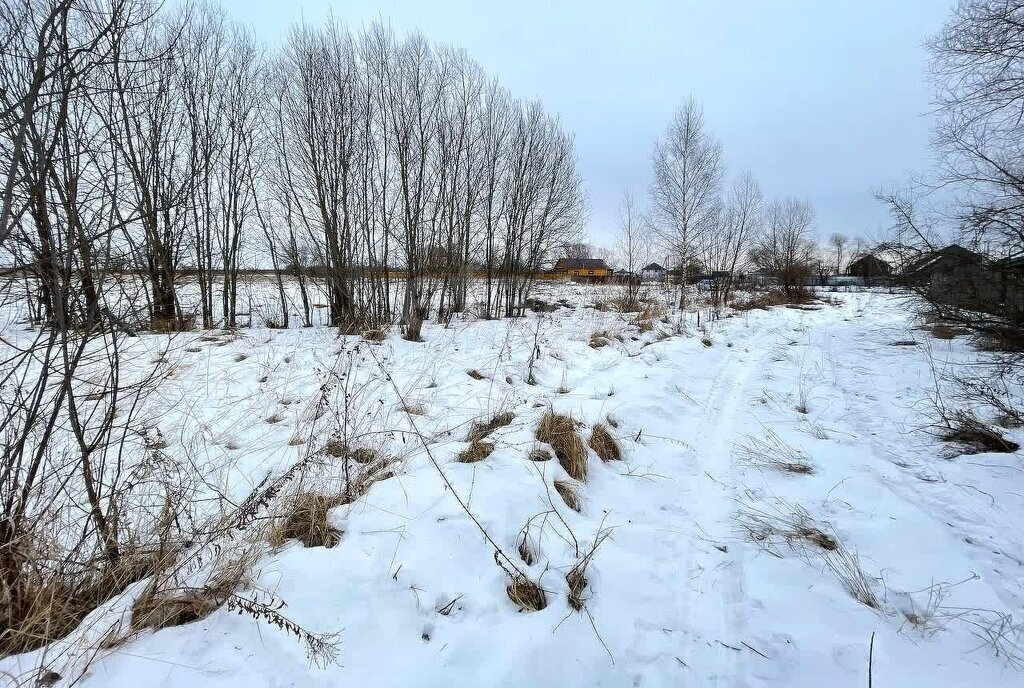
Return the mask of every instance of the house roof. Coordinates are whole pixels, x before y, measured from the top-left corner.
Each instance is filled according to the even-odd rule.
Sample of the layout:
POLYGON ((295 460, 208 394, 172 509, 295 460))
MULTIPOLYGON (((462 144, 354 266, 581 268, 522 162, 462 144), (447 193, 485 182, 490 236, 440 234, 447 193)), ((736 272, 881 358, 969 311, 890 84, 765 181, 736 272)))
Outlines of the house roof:
POLYGON ((577 259, 561 258, 556 262, 555 269, 586 269, 609 268, 604 259, 593 259, 589 258, 577 259))
POLYGON ((889 262, 872 253, 867 253, 857 257, 849 263, 849 266, 853 266, 866 261, 874 261, 887 267, 891 267, 889 262))
POLYGON ((980 263, 984 262, 983 256, 958 245, 954 244, 926 254, 908 264, 905 273, 917 273, 927 271, 937 266, 943 259, 957 261, 964 263, 980 263))
POLYGON ((646 266, 641 270, 645 271, 664 271, 664 268, 657 263, 653 262, 646 266))

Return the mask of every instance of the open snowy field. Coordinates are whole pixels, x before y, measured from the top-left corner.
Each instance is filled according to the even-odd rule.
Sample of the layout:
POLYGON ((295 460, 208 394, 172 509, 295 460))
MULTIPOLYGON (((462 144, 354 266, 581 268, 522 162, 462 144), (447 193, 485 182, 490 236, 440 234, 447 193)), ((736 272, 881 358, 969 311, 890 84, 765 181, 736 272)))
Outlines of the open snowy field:
POLYGON ((908 297, 879 292, 833 294, 830 305, 737 312, 716 321, 650 321, 589 308, 595 289, 560 287, 574 307, 507 321, 456 320, 450 328, 426 325, 422 344, 391 337, 378 344, 338 336, 328 328, 146 335, 131 340, 123 360, 166 365, 170 377, 144 401, 152 448, 198 468, 203 478, 194 493, 215 508, 244 500, 261 482, 302 466, 286 489, 329 493, 367 464, 329 450, 339 437, 373 457, 364 489, 329 512, 335 546, 306 547, 294 539, 259 552, 237 597, 284 601, 283 615, 309 632, 333 635, 335 660, 315 664, 296 635, 225 606, 188 625, 128 631, 133 602, 146 586, 143 580, 92 614, 77 632, 51 648, 0 660, 0 678, 35 676, 40 666, 91 687, 402 686, 697 686, 862 687, 868 684, 869 647, 875 686, 1024 686, 1024 478, 1019 453, 962 455, 928 431, 938 374, 983 356, 962 339, 938 340, 922 329, 908 297), (550 410, 573 418, 582 441, 589 444, 598 423, 621 444, 621 459, 605 461, 588 446, 584 476, 572 477, 535 432, 550 410), (525 611, 506 594, 512 570, 541 585, 546 606, 525 611), (475 424, 503 415, 483 440, 492 452, 473 462, 459 461, 475 424))

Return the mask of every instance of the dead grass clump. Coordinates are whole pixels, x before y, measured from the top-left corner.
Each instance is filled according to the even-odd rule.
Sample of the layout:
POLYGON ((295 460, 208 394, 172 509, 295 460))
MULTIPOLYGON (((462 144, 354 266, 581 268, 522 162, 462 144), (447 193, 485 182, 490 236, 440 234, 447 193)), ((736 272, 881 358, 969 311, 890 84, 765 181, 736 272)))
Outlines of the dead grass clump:
MULTIPOLYGON (((85 566, 94 572, 70 571, 47 571, 38 566, 22 569, 10 585, 4 585, 0 592, 0 658, 31 651, 66 636, 77 628, 89 613, 136 582, 152 575, 161 566, 162 558, 149 552, 123 551, 116 565, 85 566)), ((25 543, 19 542, 18 547, 26 547, 25 543)))
POLYGON ((610 344, 614 341, 622 341, 622 336, 611 332, 607 330, 597 330, 592 333, 589 339, 589 347, 596 349, 601 348, 610 344))
POLYGON ((511 424, 515 417, 512 412, 503 412, 495 415, 485 422, 473 422, 466 440, 472 443, 479 442, 487 437, 498 428, 505 427, 511 424))
POLYGON ((588 583, 584 570, 580 566, 575 566, 566 574, 565 579, 569 590, 568 599, 568 603, 573 610, 580 611, 583 609, 585 601, 584 596, 588 583))
POLYGON ((331 510, 346 503, 341 495, 327 496, 311 492, 300 492, 293 497, 288 505, 286 515, 273 525, 269 535, 270 545, 277 547, 282 546, 289 540, 299 540, 305 547, 334 547, 340 540, 341 532, 330 525, 328 517, 331 510))
POLYGON ((835 551, 839 545, 837 539, 814 520, 803 507, 782 502, 778 506, 766 510, 747 507, 739 512, 737 522, 751 541, 777 556, 782 556, 779 547, 780 541, 794 548, 810 544, 823 551, 835 551))
POLYGON ((476 441, 471 444, 468 448, 459 453, 457 460, 462 463, 475 463, 486 459, 494 450, 494 444, 486 442, 476 441))
POLYGON ((577 512, 582 512, 582 504, 576 486, 570 482, 565 480, 555 479, 554 484, 555 489, 566 505, 571 509, 577 512))
POLYGON ((150 322, 150 330, 154 332, 171 333, 192 331, 195 327, 195 316, 187 316, 168 318, 153 316, 150 322))
POLYGON ((546 596, 542 588, 524 575, 516 574, 506 588, 509 599, 523 610, 532 611, 540 611, 547 606, 546 596))
POLYGON ((788 294, 779 289, 769 289, 754 294, 743 300, 734 300, 729 304, 731 308, 738 311, 761 310, 767 310, 776 306, 787 306, 791 305, 798 306, 809 304, 817 300, 811 293, 802 290, 796 293, 788 294))
POLYGON ((579 481, 586 481, 588 473, 588 456, 587 449, 577 432, 576 423, 570 416, 555 413, 550 409, 542 418, 534 433, 538 440, 546 443, 553 448, 561 466, 571 477, 579 481))
POLYGON ((360 464, 368 464, 377 459, 378 455, 376 451, 372 449, 364 447, 359 447, 352 450, 349 454, 349 458, 360 464))
POLYGON ((744 442, 736 447, 737 454, 741 461, 762 470, 774 470, 797 475, 808 475, 814 472, 813 466, 805 453, 783 441, 777 434, 767 429, 762 437, 748 436, 744 442))
POLYGON ((956 327, 941 322, 932 324, 927 329, 934 338, 942 340, 951 340, 964 332, 956 327))
POLYGON ((241 557, 230 561, 218 569, 206 584, 200 587, 186 587, 169 590, 159 590, 156 577, 133 604, 131 619, 131 630, 137 632, 144 629, 156 630, 183 625, 204 619, 226 603, 238 587, 243 584, 251 560, 241 557))
POLYGON ((528 459, 535 462, 542 462, 551 460, 553 457, 552 453, 548 450, 543 448, 534 448, 528 455, 528 459))
POLYGON ((858 555, 840 544, 836 543, 825 558, 826 566, 854 599, 868 607, 877 610, 881 610, 882 604, 875 592, 872 580, 865 572, 862 567, 858 555))
POLYGON ((331 438, 324 446, 323 451, 331 457, 340 458, 345 457, 349 451, 344 441, 338 438, 331 438))
POLYGON ((749 507, 740 512, 738 520, 750 539, 778 557, 782 557, 776 546, 781 539, 793 550, 806 555, 821 557, 826 568, 856 600, 873 609, 882 610, 882 605, 874 590, 874 582, 863 569, 857 554, 849 549, 831 533, 812 519, 805 509, 799 506, 781 503, 772 511, 759 510, 749 507))
POLYGON ((618 441, 608 430, 604 424, 598 423, 593 427, 589 441, 589 445, 603 461, 621 460, 622 456, 622 451, 621 446, 618 441))
POLYGON ((479 371, 475 369, 470 369, 472 370, 467 371, 467 375, 476 380, 480 380, 485 379, 485 375, 479 371))
POLYGON ((956 412, 945 421, 946 426, 940 436, 943 441, 959 443, 965 449, 965 453, 1011 453, 1020 449, 1019 444, 1004 437, 1000 431, 979 419, 970 412, 961 410, 956 412))
POLYGON ((531 543, 528 536, 528 527, 525 527, 520 534, 517 546, 517 550, 523 562, 530 566, 537 560, 537 556, 531 543))
POLYGON ((667 314, 667 310, 664 305, 653 301, 643 303, 645 304, 634 320, 634 324, 640 332, 647 332, 653 330, 655 321, 665 318, 667 314))
POLYGON ((806 525, 796 525, 790 532, 786 533, 788 537, 805 541, 813 544, 825 551, 835 551, 839 547, 837 540, 833 537, 814 526, 806 525))

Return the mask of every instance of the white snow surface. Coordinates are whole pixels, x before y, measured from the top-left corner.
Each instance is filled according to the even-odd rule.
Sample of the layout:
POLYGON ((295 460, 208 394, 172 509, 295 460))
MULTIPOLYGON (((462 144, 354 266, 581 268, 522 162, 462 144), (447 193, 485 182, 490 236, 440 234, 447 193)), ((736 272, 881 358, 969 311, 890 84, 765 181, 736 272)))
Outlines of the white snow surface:
MULTIPOLYGON (((335 548, 306 548, 296 541, 259 559, 251 587, 287 602, 283 614, 310 631, 339 634, 337 661, 322 667, 310 662, 302 642, 276 627, 221 608, 200 622, 136 635, 123 645, 91 655, 80 685, 92 687, 405 686, 712 686, 865 687, 872 634, 874 686, 1022 686, 1020 626, 1024 601, 1024 486, 1020 454, 959 455, 926 431, 934 368, 967 364, 982 356, 963 340, 934 340, 921 330, 908 297, 877 292, 836 294, 839 303, 812 310, 781 308, 732 314, 698 330, 691 314, 687 333, 669 336, 669 324, 641 334, 620 315, 581 307, 510 321, 458 321, 448 328, 428 325, 421 344, 391 337, 379 345, 338 337, 330 329, 245 330, 213 342, 192 333, 174 338, 171 354, 180 369, 148 408, 167 444, 163 452, 193 451, 214 482, 239 499, 268 474, 278 474, 328 438, 305 435, 326 372, 349 356, 362 377, 367 423, 385 439, 374 445, 404 454, 400 471, 330 517, 343 534, 335 548), (579 485, 582 514, 566 508, 551 484, 568 477, 557 461, 529 462, 537 422, 549 406, 580 421, 585 442, 593 425, 611 416, 625 453, 622 461, 603 462, 591 451, 588 482, 579 485), (860 567, 879 604, 876 610, 854 599, 844 583, 839 552, 779 537, 751 541, 751 518, 805 513, 860 567), (548 594, 545 610, 521 611, 506 596, 507 575, 495 564, 493 549, 457 502, 411 429, 412 422, 429 441, 430 455, 491 538, 548 594), (813 474, 789 474, 744 461, 742 445, 771 434, 808 458, 813 474), (513 423, 492 433, 496 451, 478 464, 458 463, 469 423, 503 410, 515 413, 513 423), (605 528, 611 530, 588 566, 584 613, 569 608, 565 575, 605 528), (516 553, 519 536, 527 522, 537 561, 527 566, 516 553), (594 350, 587 341, 599 328, 622 334, 622 340, 594 350), (535 386, 525 382, 535 335, 540 347, 535 386), (409 405, 423 414, 405 415, 395 388, 409 405)), ((83 643, 99 617, 122 615, 137 587, 98 610, 65 644, 83 643)), ((22 676, 47 660, 45 650, 0 660, 0 671, 22 676)), ((168 346, 168 336, 138 337, 138 361, 168 346)), ((72 666, 46 666, 70 677, 72 666)))

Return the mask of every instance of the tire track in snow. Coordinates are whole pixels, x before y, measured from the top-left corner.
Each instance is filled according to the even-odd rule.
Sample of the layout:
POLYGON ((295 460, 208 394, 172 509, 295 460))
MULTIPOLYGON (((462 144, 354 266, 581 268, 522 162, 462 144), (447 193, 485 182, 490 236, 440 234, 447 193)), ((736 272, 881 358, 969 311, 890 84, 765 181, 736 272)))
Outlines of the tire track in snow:
POLYGON ((744 625, 744 600, 743 567, 739 549, 734 547, 722 553, 720 549, 734 538, 733 516, 735 491, 732 482, 732 444, 736 417, 747 397, 748 382, 764 357, 754 353, 762 338, 758 337, 744 353, 730 352, 721 363, 703 404, 703 412, 695 446, 702 476, 708 480, 694 495, 693 513, 698 526, 713 546, 703 564, 697 563, 699 574, 694 580, 695 606, 691 608, 691 619, 702 633, 710 648, 707 680, 714 686, 746 686, 746 651, 742 649, 744 625))

